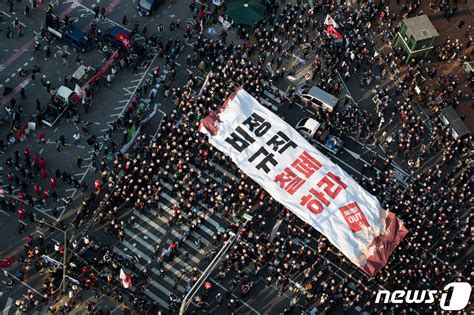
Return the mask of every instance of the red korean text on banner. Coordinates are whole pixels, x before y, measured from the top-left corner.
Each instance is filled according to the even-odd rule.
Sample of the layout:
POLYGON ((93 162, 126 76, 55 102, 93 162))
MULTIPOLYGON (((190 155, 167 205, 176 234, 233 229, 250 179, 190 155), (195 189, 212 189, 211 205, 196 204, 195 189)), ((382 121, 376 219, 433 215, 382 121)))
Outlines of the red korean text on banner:
POLYGON ((306 181, 299 177, 288 167, 283 172, 279 174, 275 177, 274 181, 279 183, 281 188, 282 188, 290 194, 293 195, 305 182, 306 181))

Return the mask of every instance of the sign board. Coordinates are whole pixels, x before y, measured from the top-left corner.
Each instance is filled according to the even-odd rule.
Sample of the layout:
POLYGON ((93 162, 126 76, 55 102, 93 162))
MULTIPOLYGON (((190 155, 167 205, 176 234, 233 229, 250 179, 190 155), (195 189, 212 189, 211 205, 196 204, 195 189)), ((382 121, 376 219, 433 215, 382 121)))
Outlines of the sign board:
POLYGON ((48 263, 58 266, 58 265, 62 265, 62 263, 46 255, 42 255, 41 257, 48 263))
POLYGON ((268 192, 274 199, 282 204, 302 220, 326 236, 328 240, 356 265, 372 277, 386 264, 392 252, 408 232, 401 221, 392 213, 382 208, 377 198, 366 191, 348 174, 313 146, 301 135, 279 117, 262 105, 243 89, 238 89, 228 98, 222 106, 201 120, 199 130, 208 136, 210 143, 219 150, 230 157, 239 168, 268 192))
POLYGON ((80 282, 76 279, 66 275, 66 278, 71 282, 77 285, 80 285, 80 282))

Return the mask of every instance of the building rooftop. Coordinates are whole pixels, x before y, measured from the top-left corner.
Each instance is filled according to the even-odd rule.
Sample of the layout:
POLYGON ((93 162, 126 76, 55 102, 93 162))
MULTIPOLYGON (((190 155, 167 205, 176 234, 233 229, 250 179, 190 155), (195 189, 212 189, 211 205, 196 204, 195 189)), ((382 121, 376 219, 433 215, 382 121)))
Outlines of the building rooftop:
POLYGON ((429 38, 437 37, 440 35, 434 27, 427 15, 421 15, 415 17, 404 19, 403 23, 404 22, 407 27, 406 35, 409 37, 412 36, 417 41, 423 40, 429 38))

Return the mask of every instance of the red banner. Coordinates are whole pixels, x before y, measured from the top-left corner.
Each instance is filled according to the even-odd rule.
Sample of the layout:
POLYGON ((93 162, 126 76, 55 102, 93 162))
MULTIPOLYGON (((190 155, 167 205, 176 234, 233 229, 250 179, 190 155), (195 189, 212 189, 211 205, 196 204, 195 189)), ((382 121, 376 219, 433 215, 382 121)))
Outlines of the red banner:
POLYGON ((78 93, 79 100, 80 98, 81 100, 84 96, 84 92, 87 88, 95 83, 99 78, 103 76, 109 67, 116 61, 119 56, 119 49, 117 49, 106 62, 97 73, 94 74, 80 89, 80 93, 78 93))

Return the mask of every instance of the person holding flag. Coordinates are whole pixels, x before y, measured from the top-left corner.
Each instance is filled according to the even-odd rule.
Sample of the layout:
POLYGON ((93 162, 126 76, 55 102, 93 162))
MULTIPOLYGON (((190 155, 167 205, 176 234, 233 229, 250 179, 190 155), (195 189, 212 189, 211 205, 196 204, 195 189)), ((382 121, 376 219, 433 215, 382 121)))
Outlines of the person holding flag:
POLYGON ((338 32, 337 32, 336 28, 338 28, 338 25, 332 17, 328 14, 324 22, 324 25, 326 25, 326 31, 325 29, 326 34, 335 36, 337 40, 338 39, 342 39, 342 35, 338 32))
POLYGON ((122 284, 123 287, 127 289, 129 288, 133 288, 133 287, 130 276, 124 272, 123 268, 121 268, 120 273, 120 277, 122 284))

